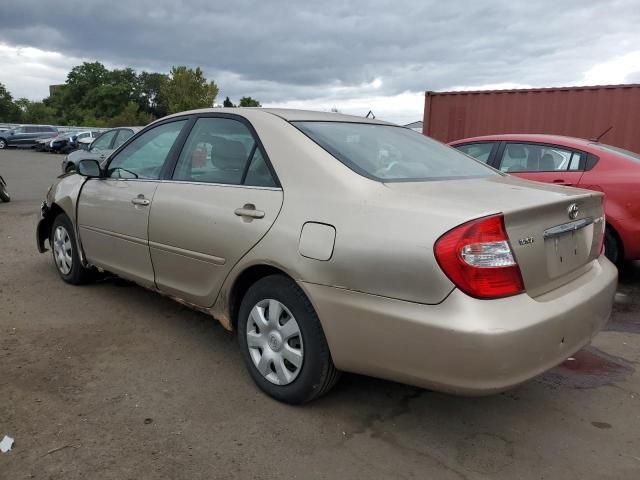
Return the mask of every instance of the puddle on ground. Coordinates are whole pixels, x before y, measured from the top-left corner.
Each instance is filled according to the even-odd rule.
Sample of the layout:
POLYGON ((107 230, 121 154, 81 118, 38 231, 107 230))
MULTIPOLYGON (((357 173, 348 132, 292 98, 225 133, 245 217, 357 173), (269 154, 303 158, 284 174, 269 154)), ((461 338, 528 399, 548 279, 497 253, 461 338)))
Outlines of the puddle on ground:
POLYGON ((621 358, 610 355, 592 346, 588 346, 581 350, 558 366, 539 377, 540 381, 551 386, 575 388, 595 388, 623 381, 635 371, 629 362, 621 358))

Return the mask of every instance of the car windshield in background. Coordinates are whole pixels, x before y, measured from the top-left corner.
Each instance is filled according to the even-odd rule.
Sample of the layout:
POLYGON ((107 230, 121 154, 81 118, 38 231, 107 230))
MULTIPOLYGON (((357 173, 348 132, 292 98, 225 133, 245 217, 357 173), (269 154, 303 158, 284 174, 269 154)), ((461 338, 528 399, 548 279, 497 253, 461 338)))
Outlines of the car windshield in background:
POLYGON ((409 129, 388 125, 361 123, 305 121, 307 122, 291 122, 300 130, 352 170, 362 175, 382 182, 399 181, 422 181, 486 177, 499 174, 475 160, 453 149, 409 129))
POLYGON ((640 163, 640 154, 636 153, 617 147, 605 144, 598 143, 593 145, 610 153, 614 153, 622 156, 630 160, 640 163))

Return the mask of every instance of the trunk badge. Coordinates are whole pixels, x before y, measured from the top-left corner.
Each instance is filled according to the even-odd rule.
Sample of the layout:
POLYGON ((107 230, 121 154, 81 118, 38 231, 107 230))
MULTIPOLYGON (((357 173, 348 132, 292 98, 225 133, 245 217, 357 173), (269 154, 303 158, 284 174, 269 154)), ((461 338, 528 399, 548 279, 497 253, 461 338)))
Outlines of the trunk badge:
POLYGON ((532 237, 528 237, 520 239, 519 238, 518 242, 520 246, 525 246, 534 243, 534 238, 532 237))
POLYGON ((573 203, 567 208, 567 213, 570 220, 576 219, 579 213, 579 208, 577 204, 573 203))

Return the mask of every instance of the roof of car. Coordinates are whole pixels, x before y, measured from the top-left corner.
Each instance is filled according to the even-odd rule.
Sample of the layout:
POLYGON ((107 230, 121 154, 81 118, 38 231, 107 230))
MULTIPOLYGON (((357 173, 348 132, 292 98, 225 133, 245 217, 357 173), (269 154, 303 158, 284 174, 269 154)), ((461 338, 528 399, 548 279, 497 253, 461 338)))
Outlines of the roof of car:
POLYGON ((560 135, 540 134, 495 134, 493 135, 479 136, 466 138, 449 142, 450 145, 456 145, 464 143, 469 143, 487 141, 518 141, 542 143, 549 143, 553 144, 577 147, 584 146, 594 143, 592 140, 560 135))
POLYGON ((379 120, 362 117, 331 112, 325 112, 306 110, 256 107, 230 107, 228 108, 211 108, 195 110, 177 113, 170 116, 175 116, 198 113, 230 113, 242 115, 246 112, 251 111, 252 113, 259 112, 277 116, 287 121, 329 121, 359 123, 366 123, 388 125, 394 125, 391 123, 379 120))

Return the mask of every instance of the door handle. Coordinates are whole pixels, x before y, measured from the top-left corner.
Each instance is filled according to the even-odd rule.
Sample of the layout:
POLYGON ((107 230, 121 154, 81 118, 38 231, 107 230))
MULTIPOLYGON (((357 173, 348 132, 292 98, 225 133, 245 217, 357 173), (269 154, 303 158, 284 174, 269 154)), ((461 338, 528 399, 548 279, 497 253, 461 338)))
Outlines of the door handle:
POLYGON ((145 198, 144 197, 143 195, 139 195, 139 196, 132 199, 131 203, 137 206, 146 206, 150 205, 151 201, 145 198))
POLYGON ((242 208, 238 208, 234 210, 234 214, 238 216, 258 219, 262 218, 266 215, 264 211, 256 210, 255 205, 251 204, 245 204, 242 208))

